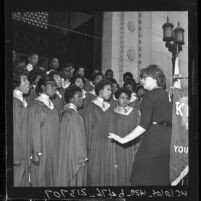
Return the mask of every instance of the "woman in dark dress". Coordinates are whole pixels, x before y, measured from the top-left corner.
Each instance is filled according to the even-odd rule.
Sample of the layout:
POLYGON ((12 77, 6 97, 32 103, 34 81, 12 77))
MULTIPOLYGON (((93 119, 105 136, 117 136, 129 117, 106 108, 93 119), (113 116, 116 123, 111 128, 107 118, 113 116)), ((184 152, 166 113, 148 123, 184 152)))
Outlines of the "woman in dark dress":
POLYGON ((136 155, 132 170, 131 178, 130 180, 132 185, 146 186, 149 185, 169 185, 169 170, 170 150, 171 128, 171 105, 169 101, 167 92, 165 90, 165 76, 159 67, 155 65, 151 65, 146 68, 143 73, 143 87, 149 91, 144 95, 141 107, 141 121, 139 125, 132 131, 126 136, 122 138, 115 134, 111 133, 110 132, 109 137, 123 144, 128 142, 134 139, 143 134, 142 138, 141 143, 137 152, 136 155))

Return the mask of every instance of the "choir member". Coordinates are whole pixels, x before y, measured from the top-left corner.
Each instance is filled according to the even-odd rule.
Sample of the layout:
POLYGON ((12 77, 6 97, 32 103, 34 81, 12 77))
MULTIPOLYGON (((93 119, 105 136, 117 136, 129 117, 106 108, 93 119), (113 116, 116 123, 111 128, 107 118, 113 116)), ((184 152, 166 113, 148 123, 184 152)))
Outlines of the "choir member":
POLYGON ((56 92, 56 84, 54 80, 49 76, 45 76, 40 79, 36 88, 36 92, 40 95, 32 103, 28 108, 27 115, 27 134, 29 137, 29 148, 28 153, 31 159, 30 168, 30 178, 32 187, 49 187, 55 185, 56 173, 58 170, 58 153, 59 139, 60 127, 59 116, 50 98, 55 96, 56 92))
POLYGON ((135 81, 128 79, 127 79, 124 84, 123 87, 124 87, 128 88, 131 92, 131 97, 129 101, 129 105, 138 110, 140 110, 140 106, 139 101, 135 92, 136 86, 136 85, 135 81))
POLYGON ((24 115, 26 115, 27 105, 27 103, 23 95, 28 94, 29 90, 29 82, 27 77, 28 71, 24 68, 18 68, 14 70, 13 77, 13 130, 13 152, 14 176, 14 186, 17 187, 24 187, 28 186, 28 164, 26 152, 26 134, 23 130, 22 123, 24 115))
POLYGON ((104 78, 103 74, 99 72, 100 73, 97 73, 95 74, 91 83, 91 89, 90 91, 86 93, 86 98, 84 99, 84 103, 85 105, 89 103, 90 101, 95 99, 96 97, 95 87, 98 83, 104 79, 104 78))
POLYGON ((76 75, 81 75, 79 76, 83 77, 84 81, 84 88, 87 92, 90 88, 90 82, 85 76, 85 68, 83 66, 79 66, 76 71, 75 74, 76 75))
POLYGON ((117 99, 115 95, 115 94, 118 90, 119 89, 119 85, 115 79, 112 79, 110 80, 112 84, 112 95, 110 99, 110 103, 113 108, 115 108, 117 104, 117 99))
MULTIPOLYGON (((120 88, 116 93, 117 100, 118 104, 115 108, 114 111, 115 115, 114 122, 114 133, 115 133, 121 137, 127 136, 125 135, 130 132, 138 125, 140 120, 140 116, 138 111, 132 107, 128 105, 131 94, 130 90, 126 88, 120 88)), ((127 186, 131 185, 130 183, 130 179, 132 167, 135 157, 136 152, 139 145, 139 140, 135 140, 130 142, 126 144, 123 144, 117 143, 117 162, 118 182, 118 186, 127 186)))
POLYGON ((67 88, 69 87, 71 83, 70 81, 72 77, 73 68, 72 64, 68 64, 64 66, 61 72, 62 80, 62 88, 66 89, 67 88))
POLYGON ((143 137, 140 143, 140 145, 135 157, 135 159, 132 170, 131 178, 130 180, 132 185, 146 186, 150 186, 152 185, 156 186, 169 185, 169 173, 170 151, 171 127, 171 113, 172 109, 170 101, 169 103, 168 93, 164 90, 165 86, 165 76, 161 69, 156 65, 151 65, 146 67, 143 73, 143 86, 147 91, 143 98, 141 108, 141 121, 139 125, 125 137, 121 137, 115 134, 110 133, 108 137, 114 139, 123 145, 143 134, 143 137))
POLYGON ((111 69, 107 69, 109 70, 106 70, 105 75, 105 79, 109 81, 111 81, 112 78, 113 80, 113 71, 111 69))
POLYGON ((128 80, 132 80, 133 78, 133 74, 129 72, 125 72, 123 75, 123 79, 124 83, 128 80))
POLYGON ((91 93, 93 90, 93 95, 95 91, 94 92, 95 86, 99 81, 100 81, 104 79, 104 75, 100 72, 95 72, 97 73, 93 73, 92 78, 92 79, 89 83, 89 84, 86 89, 86 91, 91 93))
POLYGON ((87 177, 87 184, 90 186, 111 186, 117 184, 116 155, 116 143, 108 141, 107 137, 110 130, 113 117, 113 111, 108 101, 112 93, 111 88, 111 82, 103 80, 96 85, 95 90, 97 96, 95 100, 93 100, 87 104, 85 111, 85 119, 84 117, 85 125, 87 142, 88 154, 88 158, 89 158, 87 170, 88 170, 87 177))
POLYGON ((52 72, 57 72, 59 68, 59 59, 55 57, 53 58, 52 58, 49 66, 49 70, 45 73, 50 74, 52 72))
POLYGON ((34 52, 30 53, 30 54, 28 58, 28 63, 26 67, 26 68, 29 72, 33 70, 37 65, 39 60, 39 55, 37 54, 39 53, 34 52))
POLYGON ((36 99, 38 95, 35 90, 38 82, 40 79, 41 78, 43 77, 45 73, 42 71, 38 69, 35 69, 30 72, 29 73, 28 77, 30 84, 30 88, 29 93, 26 97, 26 99, 29 105, 30 104, 35 100, 35 97, 36 99))
POLYGON ((81 116, 83 117, 84 108, 86 105, 87 104, 86 99, 86 95, 87 93, 84 89, 84 78, 82 76, 78 75, 74 75, 72 79, 71 80, 71 85, 77 86, 78 87, 82 90, 82 94, 83 102, 82 106, 78 108, 78 110, 81 116))
POLYGON ((59 158, 58 167, 57 186, 86 186, 87 173, 86 164, 88 159, 87 156, 86 138, 85 133, 84 123, 82 117, 79 115, 78 108, 82 106, 82 91, 80 87, 74 86, 70 86, 65 93, 65 99, 67 104, 62 114, 61 120, 60 139, 59 153, 58 158, 59 158))
POLYGON ((53 103, 56 110, 58 111, 59 115, 60 115, 64 108, 65 103, 64 92, 65 94, 65 90, 66 89, 62 88, 62 79, 59 72, 53 71, 49 73, 50 78, 51 77, 55 80, 56 84, 56 94, 51 100, 53 103))

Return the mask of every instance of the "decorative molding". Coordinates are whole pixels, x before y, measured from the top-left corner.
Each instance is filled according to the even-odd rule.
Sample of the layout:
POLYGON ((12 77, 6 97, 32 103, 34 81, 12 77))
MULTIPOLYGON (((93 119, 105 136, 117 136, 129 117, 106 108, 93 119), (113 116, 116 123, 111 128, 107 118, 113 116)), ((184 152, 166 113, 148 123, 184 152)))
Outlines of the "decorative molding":
POLYGON ((121 86, 123 83, 123 78, 124 62, 124 17, 125 13, 123 12, 121 12, 120 15, 120 48, 119 63, 119 82, 121 86))
POLYGON ((136 28, 135 23, 133 21, 129 21, 127 24, 127 27, 130 32, 134 32, 136 28))
POLYGON ((133 61, 135 58, 135 51, 131 48, 127 50, 127 55, 129 59, 129 60, 133 61))
POLYGON ((138 12, 138 68, 139 68, 138 72, 139 72, 141 64, 142 64, 142 13, 140 12, 138 12))

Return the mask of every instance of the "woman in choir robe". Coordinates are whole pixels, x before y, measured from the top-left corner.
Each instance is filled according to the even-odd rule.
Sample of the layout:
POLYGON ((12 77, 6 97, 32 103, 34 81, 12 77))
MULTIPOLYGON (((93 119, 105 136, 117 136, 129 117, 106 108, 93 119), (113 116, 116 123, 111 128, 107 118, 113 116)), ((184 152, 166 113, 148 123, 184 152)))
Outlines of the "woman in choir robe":
POLYGON ((14 186, 17 187, 27 187, 28 185, 28 162, 26 152, 26 134, 22 129, 22 123, 24 115, 26 115, 27 105, 27 103, 23 95, 28 93, 29 91, 29 82, 27 77, 28 71, 22 68, 19 68, 14 70, 13 77, 13 128, 13 151, 14 157, 13 155, 14 175, 14 186))
POLYGON ((109 138, 111 138, 122 144, 125 144, 142 135, 143 133, 143 137, 141 140, 140 145, 136 154, 135 159, 132 170, 130 181, 133 186, 158 186, 169 185, 170 167, 169 168, 170 158, 170 149, 172 114, 172 107, 169 101, 168 93, 164 90, 166 77, 160 68, 156 65, 151 65, 146 67, 143 73, 143 86, 147 91, 143 98, 141 108, 141 120, 139 125, 127 135, 125 137, 121 137, 113 133, 109 133, 109 138))
POLYGON ((28 78, 31 85, 30 87, 29 94, 25 97, 28 103, 29 106, 35 99, 38 96, 35 90, 38 82, 42 76, 43 77, 45 74, 45 73, 38 69, 35 69, 30 72, 29 73, 28 78))
POLYGON ((53 102, 55 109, 58 111, 59 117, 64 108, 65 103, 64 92, 65 94, 65 90, 66 89, 62 88, 62 79, 60 75, 61 74, 55 71, 53 73, 53 71, 48 75, 51 77, 55 80, 56 84, 56 93, 55 97, 51 98, 52 103, 53 102))
POLYGON ((81 116, 83 117, 84 108, 86 104, 86 97, 87 91, 85 91, 84 86, 84 78, 82 76, 78 75, 74 75, 71 80, 71 84, 72 86, 76 86, 80 88, 82 90, 82 94, 83 102, 82 106, 78 108, 78 110, 81 116))
POLYGON ((86 138, 85 133, 84 122, 77 109, 82 106, 82 91, 79 87, 75 86, 70 86, 65 93, 65 97, 66 103, 64 111, 63 110, 61 119, 60 140, 59 152, 58 159, 59 157, 58 166, 57 186, 86 186, 87 178, 87 166, 86 164, 88 159, 87 156, 86 138))
POLYGON ((86 93, 86 97, 83 99, 84 105, 87 105, 88 103, 96 98, 95 86, 101 81, 105 78, 104 77, 102 73, 98 72, 99 73, 94 74, 92 82, 93 86, 91 90, 86 93))
POLYGON ((129 106, 130 106, 138 110, 140 110, 140 106, 139 101, 135 92, 136 85, 134 81, 132 80, 127 79, 124 84, 123 87, 127 87, 131 92, 131 97, 129 101, 129 106))
MULTIPOLYGON (((128 105, 131 94, 130 90, 126 88, 120 88, 116 93, 117 101, 118 99, 118 105, 115 107, 114 111, 115 115, 114 120, 114 133, 115 133, 121 137, 123 137, 128 133, 132 131, 139 123, 140 119, 140 116, 139 111, 128 105)), ((132 167, 135 157, 136 152, 139 145, 139 139, 129 142, 131 143, 123 144, 117 143, 117 162, 118 182, 118 186, 130 186, 130 179, 132 167)))
POLYGON ((110 80, 112 84, 112 95, 110 99, 110 103, 113 108, 115 108, 117 105, 117 99, 115 95, 115 94, 118 90, 119 89, 119 85, 115 79, 112 79, 110 80))
POLYGON ((108 141, 107 137, 109 132, 112 125, 113 111, 108 101, 112 93, 111 90, 111 82, 104 80, 97 84, 95 89, 97 97, 86 105, 85 114, 84 122, 85 120, 85 125, 88 153, 88 158, 89 158, 87 170, 87 186, 112 186, 117 184, 116 155, 116 142, 108 141))
POLYGON ((29 155, 31 159, 30 166, 30 178, 32 187, 49 187, 55 185, 56 173, 58 170, 58 153, 59 139, 60 127, 59 116, 50 98, 55 96, 56 92, 56 84, 54 80, 49 76, 45 76, 40 79, 36 88, 36 91, 39 95, 28 108, 27 115, 27 133, 29 137, 29 155))

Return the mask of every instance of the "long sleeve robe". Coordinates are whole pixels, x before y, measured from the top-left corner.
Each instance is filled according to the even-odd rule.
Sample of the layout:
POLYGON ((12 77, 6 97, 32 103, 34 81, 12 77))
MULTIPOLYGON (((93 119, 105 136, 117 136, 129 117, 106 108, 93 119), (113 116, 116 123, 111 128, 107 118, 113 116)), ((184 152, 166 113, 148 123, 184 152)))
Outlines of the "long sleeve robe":
POLYGON ((82 162, 86 159, 87 159, 86 138, 85 134, 84 123, 81 116, 80 116, 78 112, 73 109, 69 108, 68 108, 63 111, 61 119, 60 142, 59 150, 59 154, 57 182, 57 186, 84 186, 86 185, 87 161, 84 163, 82 162))
POLYGON ((85 124, 86 134, 88 154, 88 158, 89 158, 87 170, 88 170, 87 177, 87 186, 112 186, 117 184, 116 153, 116 143, 112 142, 113 141, 108 140, 108 134, 110 130, 111 123, 113 116, 113 112, 111 107, 104 112, 100 107, 96 105, 92 102, 89 102, 85 110, 85 118, 84 116, 85 124))
POLYGON ((28 165, 26 155, 26 134, 23 130, 22 124, 23 118, 26 114, 26 109, 21 101, 16 98, 13 98, 13 156, 14 162, 13 160, 14 166, 14 186, 20 187, 24 187, 28 186, 28 165))
POLYGON ((27 133, 29 136, 29 146, 28 155, 30 156, 34 153, 38 152, 43 154, 40 157, 40 162, 39 167, 31 163, 30 171, 31 183, 33 187, 43 187, 54 186, 55 184, 56 175, 58 162, 58 153, 59 139, 60 125, 58 112, 54 109, 52 110, 43 103, 39 101, 35 100, 28 108, 27 117, 27 133))

